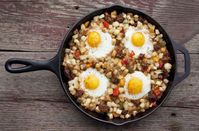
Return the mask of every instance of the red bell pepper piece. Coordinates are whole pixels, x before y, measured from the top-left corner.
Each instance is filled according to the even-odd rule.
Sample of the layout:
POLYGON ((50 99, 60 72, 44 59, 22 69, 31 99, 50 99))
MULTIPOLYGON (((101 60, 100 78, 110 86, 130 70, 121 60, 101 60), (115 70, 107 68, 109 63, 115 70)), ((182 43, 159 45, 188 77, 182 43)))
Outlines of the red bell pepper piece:
POLYGON ((119 88, 114 88, 113 91, 113 96, 118 96, 119 94, 119 88))
POLYGON ((75 55, 76 58, 79 58, 81 54, 79 50, 77 50, 74 55, 75 55))
POLYGON ((130 54, 130 57, 133 57, 135 54, 133 50, 130 54))
POLYGON ((107 21, 103 21, 103 24, 105 28, 109 28, 109 23, 107 21))
POLYGON ((128 65, 128 60, 126 59, 124 59, 120 62, 124 65, 128 65))

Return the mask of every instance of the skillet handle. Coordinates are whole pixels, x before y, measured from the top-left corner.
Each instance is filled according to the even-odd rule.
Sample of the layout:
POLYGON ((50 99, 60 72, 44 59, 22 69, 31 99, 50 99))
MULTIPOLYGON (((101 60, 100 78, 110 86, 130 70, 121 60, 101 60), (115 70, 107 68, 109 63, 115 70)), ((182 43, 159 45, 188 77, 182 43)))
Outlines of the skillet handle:
POLYGON ((58 74, 58 64, 59 64, 58 62, 59 58, 57 54, 56 56, 49 60, 42 61, 36 60, 25 59, 17 58, 12 58, 6 61, 5 66, 5 68, 8 72, 13 73, 20 73, 33 71, 42 70, 48 70, 54 72, 57 76, 58 74), (21 67, 15 67, 17 68, 11 67, 14 65, 16 64, 25 65, 21 67))
POLYGON ((175 48, 176 52, 179 51, 184 55, 184 69, 185 67, 184 74, 183 75, 179 75, 178 71, 177 73, 174 81, 174 85, 176 85, 186 78, 190 73, 190 56, 188 50, 186 49, 182 46, 181 45, 174 42, 173 41, 175 48))

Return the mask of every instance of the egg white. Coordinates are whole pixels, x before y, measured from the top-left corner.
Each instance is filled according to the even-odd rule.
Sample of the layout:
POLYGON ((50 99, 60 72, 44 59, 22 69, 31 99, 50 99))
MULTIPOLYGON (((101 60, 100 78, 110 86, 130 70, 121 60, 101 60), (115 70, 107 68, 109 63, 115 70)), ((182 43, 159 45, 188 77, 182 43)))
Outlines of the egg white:
POLYGON ((153 46, 152 41, 151 41, 149 36, 149 32, 148 30, 143 28, 144 29, 139 29, 136 27, 129 27, 129 28, 126 32, 125 34, 124 45, 129 51, 133 51, 135 54, 135 56, 139 56, 139 54, 144 54, 148 56, 149 58, 151 55, 153 50, 153 46), (138 47, 133 45, 131 39, 133 34, 137 32, 141 32, 144 35, 145 41, 143 45, 144 46, 138 47))
POLYGON ((131 74, 127 74, 125 77, 125 86, 124 84, 125 95, 124 93, 125 97, 126 97, 130 99, 137 100, 135 99, 139 99, 141 98, 148 93, 151 89, 151 83, 150 76, 146 76, 146 75, 139 71, 135 71, 135 72, 131 74), (140 79, 141 80, 142 80, 143 85, 141 93, 135 95, 129 94, 128 89, 128 84, 132 77, 136 77, 140 79))
POLYGON ((88 70, 83 71, 80 75, 80 86, 89 96, 96 97, 103 96, 101 95, 105 94, 106 91, 109 83, 108 79, 102 74, 95 69, 91 68, 86 69, 88 70), (99 80, 99 85, 96 89, 92 90, 87 89, 85 86, 85 85, 84 81, 89 74, 92 74, 96 76, 99 80))
POLYGON ((104 57, 113 50, 114 46, 112 44, 112 38, 110 34, 109 33, 105 33, 100 30, 101 29, 98 29, 94 30, 90 30, 92 31, 90 32, 95 31, 99 33, 101 38, 101 42, 97 48, 94 48, 90 47, 88 43, 87 42, 86 40, 86 47, 88 51, 88 55, 92 57, 99 58, 104 57))

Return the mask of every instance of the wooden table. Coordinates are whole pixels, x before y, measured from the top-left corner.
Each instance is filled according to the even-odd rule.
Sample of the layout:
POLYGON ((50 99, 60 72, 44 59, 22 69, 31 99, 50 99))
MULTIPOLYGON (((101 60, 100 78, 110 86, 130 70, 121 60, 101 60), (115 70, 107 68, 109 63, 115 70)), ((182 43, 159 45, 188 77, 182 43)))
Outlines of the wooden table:
MULTIPOLYGON (((149 0, 151 1, 111 0, 89 1, 83 0, 52 0, 48 1, 44 0, 40 0, 36 2, 33 0, 1 0, 0 3, 0 87, 0 130, 12 130, 16 131, 29 130, 84 130, 88 131, 93 130, 136 130, 173 130, 177 131, 186 130, 199 130, 199 54, 199 0, 168 0, 149 0), (48 59, 54 56, 62 40, 65 33, 69 30, 70 26, 82 16, 86 15, 89 12, 104 6, 113 4, 115 3, 121 4, 142 10, 157 20, 167 31, 175 41, 185 46, 189 50, 191 58, 191 74, 187 79, 174 88, 167 101, 154 113, 147 118, 133 124, 117 127, 100 123, 89 118, 84 115, 77 110, 66 97, 56 77, 53 73, 46 71, 40 71, 21 74, 10 74, 4 70, 4 64, 7 59, 15 57, 37 59, 48 59)), ((179 72, 183 72, 183 65, 184 59, 179 52, 178 59, 179 72)))

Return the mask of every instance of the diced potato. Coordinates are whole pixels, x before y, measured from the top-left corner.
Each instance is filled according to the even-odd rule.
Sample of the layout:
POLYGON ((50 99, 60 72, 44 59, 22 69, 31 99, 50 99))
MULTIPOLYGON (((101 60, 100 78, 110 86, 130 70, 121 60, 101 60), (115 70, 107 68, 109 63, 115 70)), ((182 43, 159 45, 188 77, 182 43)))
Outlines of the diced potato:
POLYGON ((114 20, 117 16, 117 12, 116 11, 112 11, 114 12, 111 12, 111 18, 114 18, 114 20))
POLYGON ((155 29, 155 26, 150 24, 149 29, 150 33, 154 33, 155 29))
POLYGON ((170 63, 166 63, 165 65, 164 63, 164 67, 166 70, 170 70, 172 66, 170 63))

